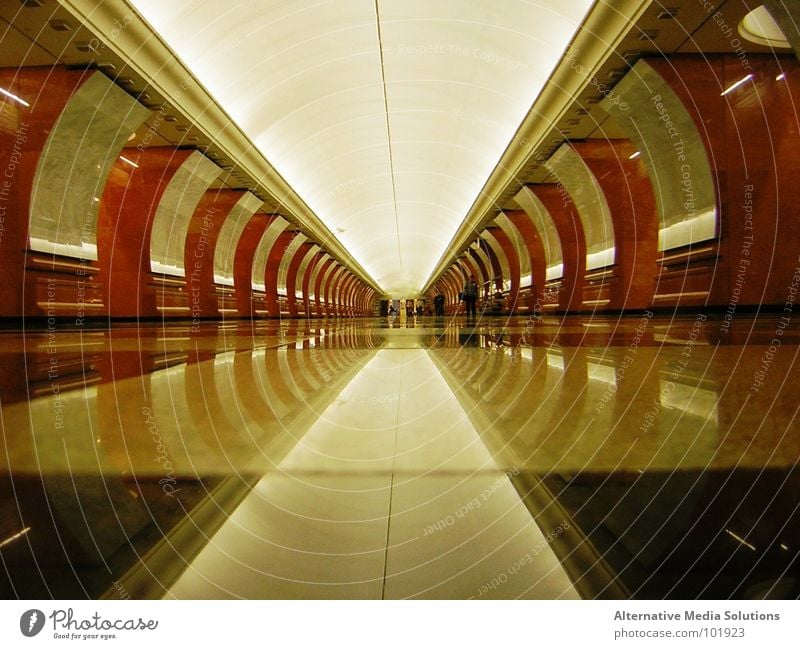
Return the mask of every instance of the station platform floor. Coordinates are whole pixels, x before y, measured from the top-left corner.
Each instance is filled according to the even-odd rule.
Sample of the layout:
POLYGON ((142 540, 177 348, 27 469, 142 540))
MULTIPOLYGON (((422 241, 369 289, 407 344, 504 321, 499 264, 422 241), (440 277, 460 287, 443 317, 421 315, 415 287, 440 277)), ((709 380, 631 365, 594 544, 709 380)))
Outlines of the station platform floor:
POLYGON ((283 320, 70 327, 0 330, 0 426, 0 593, 5 598, 493 598, 796 598, 800 593, 799 369, 800 327, 782 314, 738 315, 732 323, 711 315, 645 315, 483 318, 446 317, 283 320))

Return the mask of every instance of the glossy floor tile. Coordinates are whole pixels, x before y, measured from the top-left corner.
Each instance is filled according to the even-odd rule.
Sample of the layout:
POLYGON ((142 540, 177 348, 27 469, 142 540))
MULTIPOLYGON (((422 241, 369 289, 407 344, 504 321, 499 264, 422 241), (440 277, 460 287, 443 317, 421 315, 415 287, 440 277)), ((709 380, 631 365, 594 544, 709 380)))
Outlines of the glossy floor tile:
POLYGON ((621 317, 484 318, 474 322, 451 318, 332 320, 210 324, 195 333, 181 325, 0 332, 2 429, 0 492, 0 589, 4 597, 295 598, 703 598, 797 597, 800 593, 798 570, 798 387, 798 331, 775 316, 740 317, 728 328, 710 316, 660 317, 646 314, 621 317))

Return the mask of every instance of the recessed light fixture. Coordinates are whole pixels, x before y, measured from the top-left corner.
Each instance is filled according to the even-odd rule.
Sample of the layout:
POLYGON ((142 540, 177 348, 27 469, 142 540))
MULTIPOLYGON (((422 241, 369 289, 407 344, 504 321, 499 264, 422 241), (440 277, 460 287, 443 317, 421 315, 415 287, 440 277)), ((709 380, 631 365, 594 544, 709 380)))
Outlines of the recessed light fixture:
POLYGON ((639 157, 641 154, 641 152, 639 151, 635 151, 634 153, 630 155, 628 159, 631 160, 632 160, 639 157))
POLYGON ((0 94, 9 98, 17 102, 26 107, 30 107, 30 104, 16 95, 0 87, 0 94))
POLYGON ((750 73, 733 84, 720 93, 722 97, 731 92, 740 86, 753 78, 753 74, 750 73))
POLYGON ((79 41, 74 43, 76 50, 83 52, 97 52, 97 49, 95 45, 95 41, 79 41))
POLYGON ((67 22, 63 20, 58 19, 54 19, 49 21, 49 25, 52 30, 59 32, 66 32, 71 31, 71 25, 67 22))
POLYGON ((785 73, 782 72, 776 76, 775 80, 777 81, 781 81, 785 79, 785 73))

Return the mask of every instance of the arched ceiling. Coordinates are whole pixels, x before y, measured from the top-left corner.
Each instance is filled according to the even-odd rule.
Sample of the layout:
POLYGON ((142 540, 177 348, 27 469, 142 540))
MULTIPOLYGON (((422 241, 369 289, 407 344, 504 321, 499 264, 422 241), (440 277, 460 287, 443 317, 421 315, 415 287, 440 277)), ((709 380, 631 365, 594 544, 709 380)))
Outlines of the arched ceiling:
POLYGON ((382 288, 394 296, 414 295, 422 288, 592 4, 591 0, 378 0, 209 2, 205 0, 130 0, 133 4, 314 212, 382 288))

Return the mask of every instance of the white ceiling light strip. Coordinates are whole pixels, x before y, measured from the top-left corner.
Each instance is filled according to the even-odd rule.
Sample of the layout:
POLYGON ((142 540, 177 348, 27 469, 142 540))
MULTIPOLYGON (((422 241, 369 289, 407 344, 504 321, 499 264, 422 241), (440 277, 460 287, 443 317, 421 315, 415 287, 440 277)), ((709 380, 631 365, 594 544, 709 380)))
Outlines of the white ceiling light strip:
POLYGON ((386 121, 388 151, 392 190, 392 201, 395 220, 395 228, 397 240, 397 252, 401 274, 403 274, 403 263, 402 246, 400 238, 400 229, 397 205, 396 177, 392 147, 392 140, 390 118, 386 84, 386 73, 384 61, 383 45, 381 31, 380 13, 378 0, 375 0, 375 14, 378 43, 380 55, 381 78, 382 82, 386 121))

